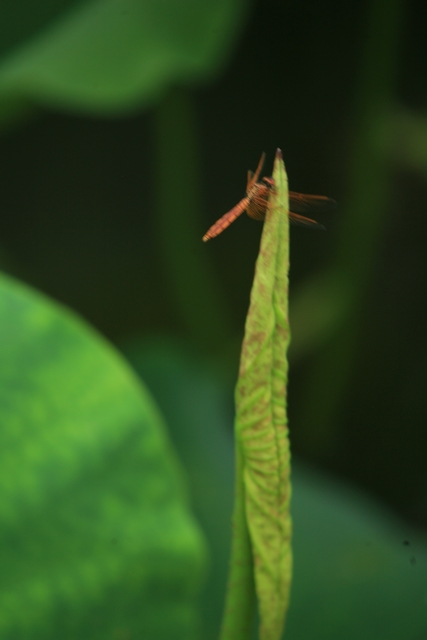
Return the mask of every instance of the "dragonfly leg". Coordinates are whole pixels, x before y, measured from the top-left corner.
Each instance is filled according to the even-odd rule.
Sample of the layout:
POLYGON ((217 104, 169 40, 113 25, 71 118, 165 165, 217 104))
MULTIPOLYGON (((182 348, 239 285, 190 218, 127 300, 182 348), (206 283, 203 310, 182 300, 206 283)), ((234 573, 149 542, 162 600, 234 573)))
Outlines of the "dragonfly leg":
POLYGON ((257 181, 265 160, 266 154, 263 152, 262 154, 256 170, 252 177, 251 181, 248 184, 248 191, 252 188, 257 181))

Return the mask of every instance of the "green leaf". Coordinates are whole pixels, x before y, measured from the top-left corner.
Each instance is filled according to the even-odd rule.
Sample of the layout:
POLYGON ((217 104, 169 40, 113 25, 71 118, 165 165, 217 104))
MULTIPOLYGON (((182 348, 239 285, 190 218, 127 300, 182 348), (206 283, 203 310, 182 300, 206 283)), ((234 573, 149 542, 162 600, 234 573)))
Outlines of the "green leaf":
POLYGON ((270 196, 251 295, 250 306, 246 322, 236 394, 236 504, 234 518, 232 561, 222 636, 223 640, 245 638, 248 632, 252 603, 249 575, 252 565, 250 555, 252 551, 256 594, 259 607, 261 640, 279 640, 283 629, 285 615, 288 605, 291 577, 290 458, 286 408, 287 361, 286 354, 290 338, 288 317, 289 225, 289 207, 287 178, 280 150, 277 151, 273 174, 275 188, 270 196))
POLYGON ((91 640, 143 637, 153 639, 196 638, 198 625, 195 603, 204 564, 205 550, 201 535, 189 513, 181 469, 171 449, 161 417, 147 391, 138 382, 124 361, 105 341, 72 314, 11 279, 0 276, 0 340, 2 347, 0 372, 0 636, 6 638, 74 639, 87 638, 91 640))
POLYGON ((232 413, 228 412, 230 395, 219 382, 210 365, 201 359, 200 352, 192 349, 189 353, 183 345, 172 338, 150 335, 126 345, 124 351, 127 356, 156 399, 167 421, 171 438, 189 476, 192 503, 196 517, 206 536, 213 560, 209 566, 209 571, 200 600, 203 626, 201 636, 204 640, 218 640, 230 551, 230 523, 233 505, 233 468, 232 413))
MULTIPOLYGON (((77 111, 113 115, 151 104, 170 84, 199 81, 217 71, 224 62, 242 20, 246 3, 242 0, 206 0, 202 3, 195 0, 90 0, 76 3, 61 14, 57 6, 46 9, 45 23, 36 30, 24 22, 24 32, 31 32, 31 37, 5 52, 0 65, 0 114, 4 102, 9 112, 16 100, 17 107, 22 108, 22 100, 58 108, 65 108, 77 111)), ((8 7, 0 9, 0 13, 8 14, 8 7)), ((32 13, 34 21, 40 22, 40 17, 32 13)))

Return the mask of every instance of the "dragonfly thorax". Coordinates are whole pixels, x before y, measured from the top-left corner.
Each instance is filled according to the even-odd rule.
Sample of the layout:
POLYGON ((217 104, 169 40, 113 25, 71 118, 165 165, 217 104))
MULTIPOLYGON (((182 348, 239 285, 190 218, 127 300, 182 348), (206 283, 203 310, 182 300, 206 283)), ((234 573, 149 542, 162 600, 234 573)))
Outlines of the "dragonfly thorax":
POLYGON ((264 182, 254 184, 250 189, 247 194, 249 202, 246 211, 249 217, 258 220, 264 220, 267 208, 270 193, 274 185, 274 181, 271 179, 264 179, 264 182))

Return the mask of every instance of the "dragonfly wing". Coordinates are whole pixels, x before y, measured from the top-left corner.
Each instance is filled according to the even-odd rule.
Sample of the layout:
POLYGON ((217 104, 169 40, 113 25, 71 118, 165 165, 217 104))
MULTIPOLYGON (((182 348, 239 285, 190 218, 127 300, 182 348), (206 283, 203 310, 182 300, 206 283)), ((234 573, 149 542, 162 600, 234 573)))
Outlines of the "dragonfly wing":
POLYGON ((323 211, 331 210, 336 207, 336 202, 328 197, 315 195, 309 195, 292 192, 289 192, 289 204, 291 212, 299 213, 323 211))
POLYGON ((289 217, 291 222, 296 225, 314 228, 321 230, 325 230, 325 227, 321 224, 314 220, 290 211, 289 212, 289 217))
POLYGON ((246 197, 240 201, 237 205, 224 215, 212 225, 203 237, 203 241, 206 242, 220 234, 223 231, 240 215, 243 213, 249 204, 249 198, 246 197))

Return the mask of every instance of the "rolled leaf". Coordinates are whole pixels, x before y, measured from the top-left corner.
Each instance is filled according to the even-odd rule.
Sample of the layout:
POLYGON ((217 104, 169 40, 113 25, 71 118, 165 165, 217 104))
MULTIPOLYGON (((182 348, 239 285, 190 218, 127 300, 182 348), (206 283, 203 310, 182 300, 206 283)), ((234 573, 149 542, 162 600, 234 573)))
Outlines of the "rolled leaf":
POLYGON ((237 458, 236 481, 236 503, 234 519, 232 564, 222 638, 244 638, 252 616, 249 575, 253 563, 254 581, 260 616, 260 640, 279 640, 282 634, 289 597, 292 561, 290 542, 291 535, 290 502, 290 457, 286 411, 286 388, 288 367, 286 354, 290 339, 288 318, 289 212, 287 178, 280 150, 277 151, 273 174, 275 188, 270 197, 253 284, 242 349, 239 376, 236 389, 236 418, 235 425, 237 458))

